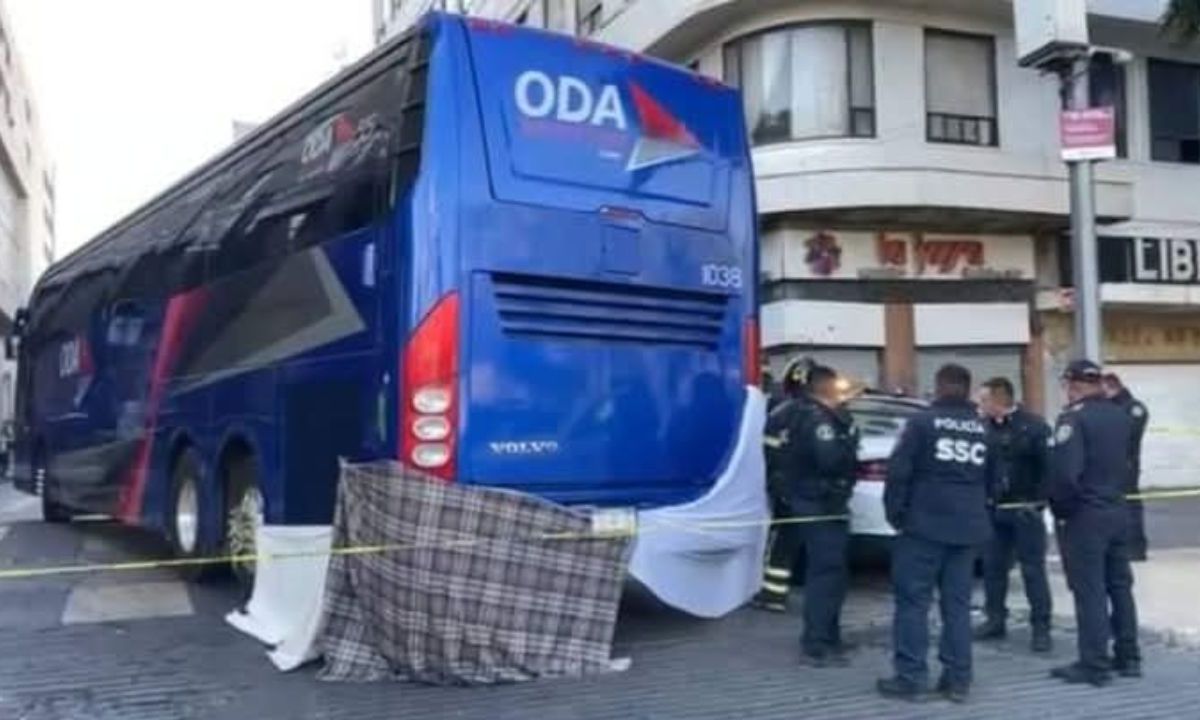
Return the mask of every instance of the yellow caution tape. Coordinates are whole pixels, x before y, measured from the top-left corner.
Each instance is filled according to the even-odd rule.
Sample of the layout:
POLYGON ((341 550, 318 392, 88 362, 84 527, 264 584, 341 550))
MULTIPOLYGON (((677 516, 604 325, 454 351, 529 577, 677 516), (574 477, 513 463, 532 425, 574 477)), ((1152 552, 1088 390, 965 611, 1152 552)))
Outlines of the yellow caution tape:
MULTIPOLYGON (((434 549, 462 548, 494 542, 551 542, 629 538, 658 530, 675 529, 701 532, 752 527, 769 527, 850 520, 849 514, 790 517, 761 520, 734 520, 718 519, 686 522, 663 520, 646 524, 637 529, 576 532, 543 533, 522 538, 509 539, 473 537, 453 540, 344 547, 325 550, 261 554, 231 554, 189 558, 181 558, 0 569, 0 581, 62 575, 194 567, 329 556, 350 556, 434 549)), ((1128 499, 1155 501, 1173 499, 1200 498, 1200 488, 1166 491, 1151 491, 1128 495, 1128 499)), ((1001 509, 1039 508, 1045 503, 1008 503, 997 506, 1001 509)))

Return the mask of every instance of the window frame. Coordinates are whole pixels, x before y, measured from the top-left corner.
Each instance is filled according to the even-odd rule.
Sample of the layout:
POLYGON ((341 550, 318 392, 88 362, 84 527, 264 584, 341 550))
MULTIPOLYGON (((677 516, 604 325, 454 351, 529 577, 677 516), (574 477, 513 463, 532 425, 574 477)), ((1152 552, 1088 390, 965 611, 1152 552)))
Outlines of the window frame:
MULTIPOLYGON (((751 148, 802 142, 851 139, 856 140, 876 139, 878 135, 878 99, 875 64, 876 57, 874 37, 875 22, 869 19, 831 19, 791 22, 772 26, 734 37, 722 44, 722 81, 744 93, 742 70, 745 64, 742 54, 744 43, 768 35, 778 33, 789 33, 795 30, 819 27, 835 27, 844 31, 846 64, 845 83, 847 95, 846 112, 846 131, 839 134, 828 134, 755 142, 752 129, 747 122, 748 141, 751 148), (850 30, 856 27, 865 30, 869 61, 871 106, 867 108, 856 107, 854 103, 853 68, 853 48, 850 39, 850 30), (867 133, 855 133, 855 112, 870 112, 871 131, 867 133), (737 77, 731 79, 729 72, 731 54, 736 55, 737 77)), ((789 64, 791 59, 789 42, 789 64)))
POLYGON ((1001 138, 999 116, 1000 106, 999 101, 997 47, 996 37, 992 35, 925 26, 922 38, 926 142, 933 144, 983 148, 1001 148, 1001 138), (993 114, 992 118, 944 113, 932 113, 929 107, 929 68, 930 70, 928 38, 932 35, 940 35, 946 37, 983 41, 988 45, 989 82, 993 114), (992 127, 991 142, 985 143, 934 137, 932 130, 932 119, 934 115, 961 120, 990 121, 992 127))
MULTIPOLYGON (((1122 160, 1130 158, 1129 95, 1129 77, 1128 66, 1110 59, 1108 68, 1112 70, 1114 77, 1114 93, 1118 102, 1114 105, 1115 143, 1117 155, 1116 159, 1122 160)), ((1089 60, 1088 77, 1089 84, 1088 88, 1089 104, 1094 107, 1098 106, 1094 81, 1095 77, 1095 69, 1098 65, 1098 59, 1104 55, 1096 55, 1089 60)))
MULTIPOLYGON (((1189 166, 1200 165, 1200 159, 1194 162, 1185 160, 1166 159, 1156 156, 1155 150, 1159 136, 1156 132, 1154 106, 1154 88, 1153 75, 1155 66, 1176 66, 1190 69, 1194 75, 1196 84, 1200 87, 1200 63, 1175 60, 1156 57, 1148 57, 1146 64, 1146 78, 1148 133, 1149 137, 1149 159, 1153 162, 1158 162, 1189 166)), ((1200 107, 1198 107, 1196 134, 1189 139, 1200 143, 1200 107)), ((1180 138, 1171 138, 1178 142, 1180 138)))
POLYGON ((576 34, 581 37, 591 37, 601 28, 603 17, 603 0, 576 0, 576 34))

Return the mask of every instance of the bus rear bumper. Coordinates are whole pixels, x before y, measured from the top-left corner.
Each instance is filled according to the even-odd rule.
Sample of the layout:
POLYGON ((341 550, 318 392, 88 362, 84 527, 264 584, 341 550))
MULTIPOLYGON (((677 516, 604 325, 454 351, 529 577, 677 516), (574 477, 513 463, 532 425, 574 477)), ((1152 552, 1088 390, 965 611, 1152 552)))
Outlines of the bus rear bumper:
POLYGON ((726 468, 707 495, 689 503, 639 512, 638 533, 630 563, 630 573, 664 603, 693 615, 710 618, 723 616, 747 603, 760 587, 769 517, 762 439, 766 404, 764 395, 756 388, 748 387, 737 444, 726 468))

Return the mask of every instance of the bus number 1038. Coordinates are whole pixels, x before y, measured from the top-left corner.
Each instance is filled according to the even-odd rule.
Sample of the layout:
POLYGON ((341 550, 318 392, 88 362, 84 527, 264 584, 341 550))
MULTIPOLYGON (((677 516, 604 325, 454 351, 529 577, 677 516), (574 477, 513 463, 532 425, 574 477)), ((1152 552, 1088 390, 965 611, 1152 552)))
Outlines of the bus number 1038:
POLYGON ((742 272, 740 268, 734 265, 714 264, 706 264, 701 267, 702 282, 703 286, 731 289, 740 289, 742 285, 742 272))

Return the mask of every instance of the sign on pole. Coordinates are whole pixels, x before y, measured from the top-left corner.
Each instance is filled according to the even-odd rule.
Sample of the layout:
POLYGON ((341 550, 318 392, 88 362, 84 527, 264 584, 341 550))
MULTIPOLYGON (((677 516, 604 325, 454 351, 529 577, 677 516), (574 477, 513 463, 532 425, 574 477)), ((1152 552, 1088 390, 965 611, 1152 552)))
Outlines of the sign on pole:
POLYGON ((1113 107, 1100 107, 1075 110, 1063 110, 1060 117, 1060 134, 1062 159, 1069 162, 1078 161, 1111 159, 1116 157, 1115 113, 1113 107))

